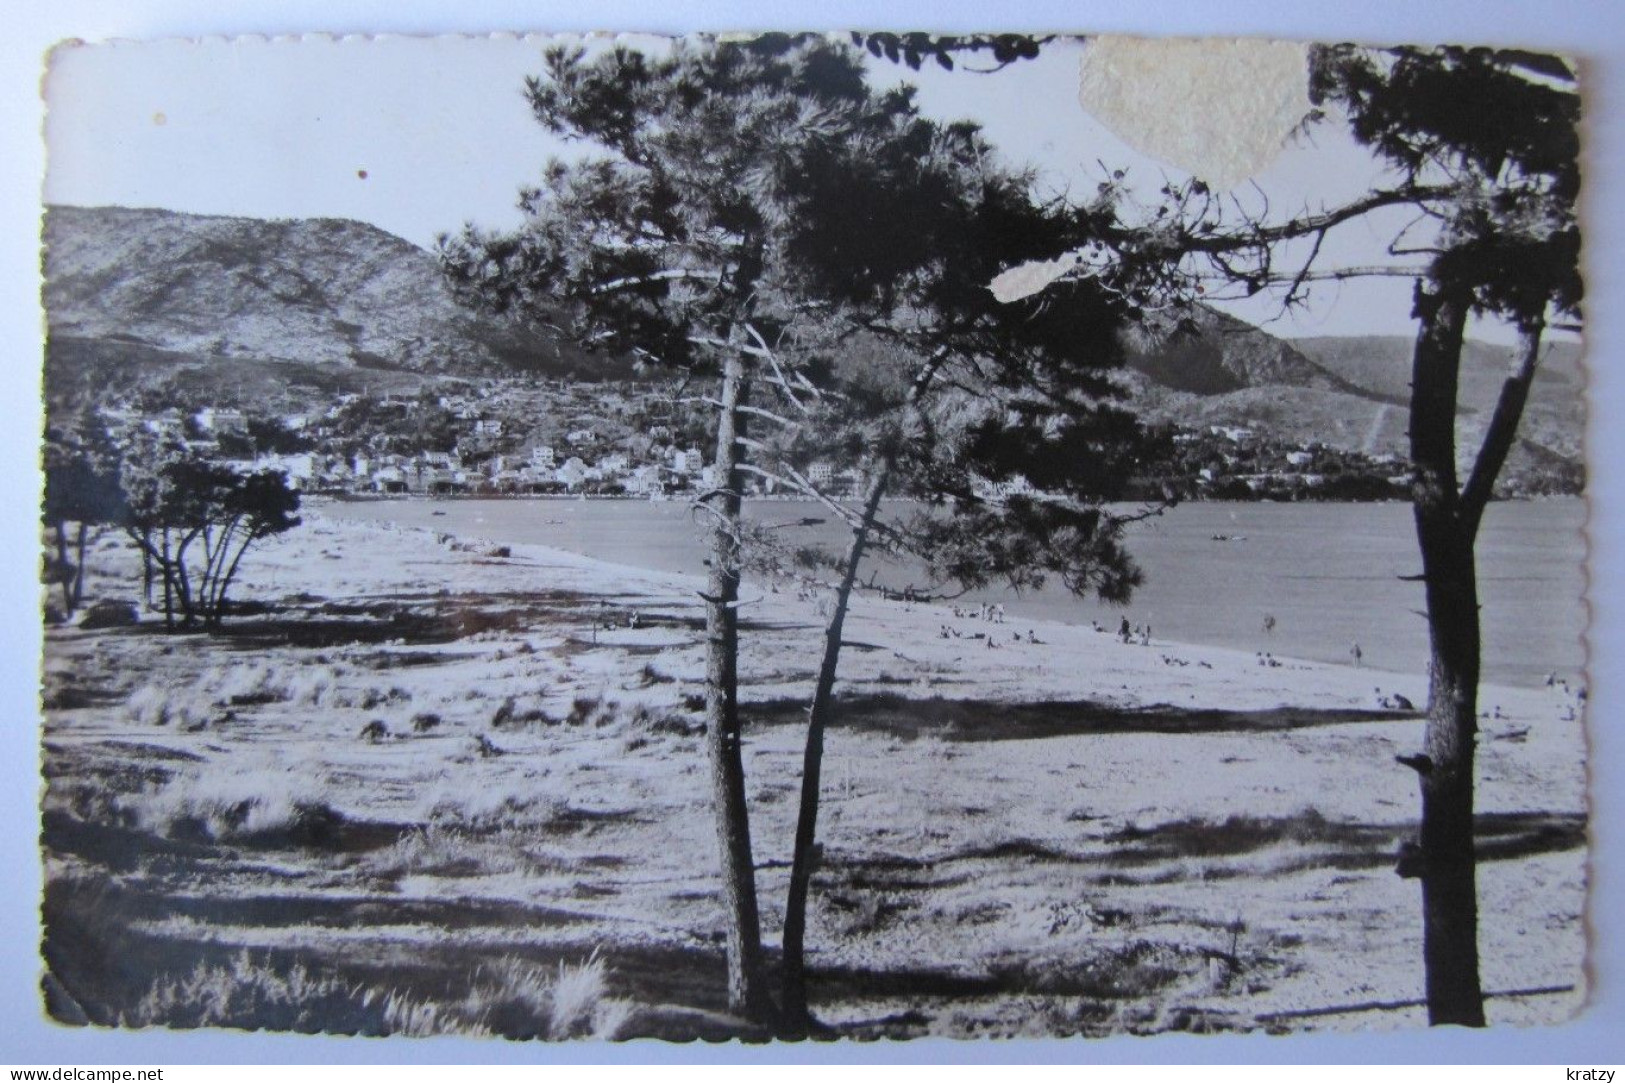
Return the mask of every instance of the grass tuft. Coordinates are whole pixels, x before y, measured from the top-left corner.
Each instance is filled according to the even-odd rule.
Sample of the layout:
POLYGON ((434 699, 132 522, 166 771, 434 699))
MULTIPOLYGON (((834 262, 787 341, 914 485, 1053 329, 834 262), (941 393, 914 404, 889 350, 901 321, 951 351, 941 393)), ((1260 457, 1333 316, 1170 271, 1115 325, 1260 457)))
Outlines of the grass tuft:
POLYGON ((605 707, 603 696, 578 696, 573 699, 566 721, 571 725, 576 726, 585 725, 601 717, 605 707))
POLYGON ((478 969, 466 994, 436 999, 344 981, 337 976, 310 970, 302 962, 280 967, 267 955, 257 959, 246 949, 223 964, 199 961, 189 973, 161 976, 119 1020, 123 1026, 213 1027, 420 1037, 443 1035, 551 1040, 592 1038, 614 1040, 632 1015, 631 1003, 608 997, 608 969, 596 949, 581 964, 560 964, 555 971, 510 956, 478 969))
POLYGON ((177 1027, 236 1026, 312 1033, 325 1029, 337 1032, 386 1033, 379 1025, 366 1026, 367 998, 362 990, 329 977, 313 974, 300 963, 280 972, 266 960, 255 962, 246 949, 222 967, 199 961, 191 972, 176 978, 161 978, 121 1020, 127 1026, 163 1025, 177 1027))
POLYGON ((661 672, 652 662, 646 662, 638 672, 639 687, 644 687, 675 682, 676 678, 661 672))
POLYGON ((514 730, 533 725, 552 725, 557 723, 538 705, 523 706, 515 697, 509 696, 502 702, 492 716, 491 726, 496 729, 514 730))
POLYGON ((316 707, 333 706, 338 696, 337 675, 336 668, 324 666, 300 667, 283 679, 282 685, 285 697, 289 703, 316 707))
POLYGON ((273 844, 322 845, 345 819, 299 765, 277 764, 267 758, 250 758, 224 769, 217 767, 193 767, 177 773, 167 781, 117 798, 121 818, 152 833, 166 837, 216 841, 250 841, 273 844))
POLYGON ((210 699, 195 689, 174 689, 153 685, 144 685, 133 692, 127 703, 132 719, 139 724, 153 726, 174 726, 178 728, 188 728, 206 725, 216 712, 210 699))

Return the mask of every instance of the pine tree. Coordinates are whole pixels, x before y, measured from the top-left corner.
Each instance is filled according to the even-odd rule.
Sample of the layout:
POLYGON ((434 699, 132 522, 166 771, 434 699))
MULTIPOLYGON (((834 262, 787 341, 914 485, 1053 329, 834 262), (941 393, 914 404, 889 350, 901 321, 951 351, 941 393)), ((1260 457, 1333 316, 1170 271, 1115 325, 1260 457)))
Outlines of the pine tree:
POLYGON ((1411 420, 1412 497, 1427 600, 1431 647, 1430 692, 1423 752, 1401 759, 1418 773, 1422 795, 1421 836, 1400 870, 1422 881, 1426 983, 1430 1021, 1435 1024, 1485 1025, 1480 977, 1473 821, 1474 759, 1481 640, 1474 549, 1484 511, 1516 435, 1549 320, 1575 321, 1583 291, 1578 268, 1580 233, 1576 215, 1580 104, 1572 71, 1558 58, 1506 50, 1452 48, 1372 50, 1343 46, 1322 50, 1314 67, 1318 95, 1346 110, 1354 135, 1401 171, 1408 183, 1442 188, 1443 195, 1417 204, 1439 223, 1435 254, 1416 287, 1414 313, 1418 326, 1412 369, 1411 420), (1455 416, 1466 318, 1475 311, 1511 322, 1519 337, 1514 362, 1465 482, 1457 478, 1455 416))
POLYGON ((72 418, 66 425, 48 428, 44 453, 45 484, 43 510, 44 523, 53 531, 57 551, 51 577, 60 585, 65 613, 71 617, 82 603, 87 541, 92 528, 116 521, 122 502, 118 484, 119 454, 100 416, 88 412, 72 418), (74 525, 70 542, 69 523, 74 525))
POLYGON ((1343 44, 1315 49, 1310 66, 1312 96, 1334 117, 1391 166, 1396 178, 1347 203, 1281 220, 1260 219, 1214 195, 1199 179, 1163 186, 1164 202, 1146 223, 1113 231, 1106 243, 1111 259, 1136 263, 1161 280, 1171 302, 1215 283, 1251 294, 1278 288, 1284 307, 1300 303, 1315 281, 1398 274, 1416 277, 1410 411, 1411 493, 1425 586, 1430 640, 1430 693, 1424 750, 1400 760, 1418 773, 1422 794, 1420 836, 1402 855, 1399 872, 1422 881, 1427 999, 1431 1023, 1483 1026, 1473 828, 1474 754, 1481 637, 1474 551, 1483 513, 1511 450, 1549 325, 1577 332, 1583 293, 1578 219, 1580 99, 1573 70, 1561 58, 1516 50, 1452 47, 1374 49, 1343 44), (1510 370, 1465 482, 1458 476, 1455 418, 1465 328, 1473 313, 1511 323, 1519 338, 1510 370), (1426 243, 1408 226, 1405 248, 1425 243, 1426 266, 1315 267, 1328 232, 1388 207, 1413 207, 1435 235, 1426 243), (1286 243, 1309 240, 1308 257, 1295 262, 1286 243))
POLYGON ((872 92, 856 52, 827 38, 766 36, 750 42, 678 44, 662 59, 617 47, 591 60, 579 51, 554 50, 528 90, 537 118, 554 133, 591 143, 596 154, 547 166, 541 185, 520 195, 527 223, 512 234, 464 233, 441 241, 441 260, 451 280, 483 305, 564 326, 578 337, 714 383, 711 488, 697 497, 711 534, 707 611, 707 740, 728 924, 728 999, 733 1010, 766 1023, 776 1014, 765 985, 741 753, 737 692, 739 582, 752 539, 740 511, 746 480, 783 485, 823 502, 851 528, 813 707, 792 913, 797 932, 786 986, 792 1031, 805 1015, 799 939, 816 813, 819 748, 830 705, 845 609, 863 554, 880 533, 888 546, 927 553, 949 577, 970 578, 985 566, 1027 578, 1053 567, 1075 584, 1126 592, 1134 575, 1097 500, 1111 488, 1058 485, 1047 500, 1017 500, 994 509, 972 485, 978 461, 990 480, 1043 469, 1041 448, 1096 463, 1099 439, 1082 435, 1104 416, 1110 389, 1101 372, 1120 360, 1116 333, 1133 312, 1126 287, 1080 286, 1065 304, 1000 307, 986 288, 991 277, 1044 251, 1087 242, 1111 218, 1109 203, 1081 210, 1033 203, 1029 178, 1003 171, 973 124, 939 125, 920 117, 910 90, 872 92), (847 459, 866 475, 861 499, 841 502, 807 477, 809 449, 847 459), (955 508, 901 527, 880 523, 879 503, 889 492, 927 493, 955 508), (1018 524, 1028 539, 996 553, 987 544, 1018 524), (951 525, 956 518, 979 524, 974 533, 951 525))

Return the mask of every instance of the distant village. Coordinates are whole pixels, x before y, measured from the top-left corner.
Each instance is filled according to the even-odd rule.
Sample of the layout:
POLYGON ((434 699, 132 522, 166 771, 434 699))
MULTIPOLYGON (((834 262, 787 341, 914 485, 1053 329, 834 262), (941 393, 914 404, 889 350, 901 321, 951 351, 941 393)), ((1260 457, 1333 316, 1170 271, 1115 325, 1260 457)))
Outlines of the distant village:
MULTIPOLYGON (((203 457, 247 468, 284 470, 292 486, 306 492, 361 495, 581 495, 650 497, 710 484, 706 455, 699 448, 698 414, 685 425, 668 389, 624 385, 488 380, 451 382, 453 387, 407 393, 341 394, 322 410, 256 411, 237 404, 173 405, 154 410, 134 401, 100 409, 115 437, 138 428, 178 438, 203 457)), ((820 480, 829 481, 831 471, 819 470, 820 480)))
MULTIPOLYGON (((668 384, 631 383, 495 379, 450 379, 409 392, 341 394, 310 410, 296 393, 256 410, 239 402, 185 401, 171 389, 100 408, 115 437, 141 428, 180 439, 203 457, 251 469, 280 469, 299 491, 354 497, 427 496, 572 496, 658 499, 715 485, 706 445, 708 422, 703 406, 682 401, 668 384)), ((1212 425, 1201 429, 1161 431, 1131 488, 1137 497, 1176 494, 1185 499, 1362 500, 1406 499, 1406 462, 1392 455, 1370 456, 1317 444, 1295 445, 1243 426, 1212 425)), ((833 495, 859 491, 863 479, 856 469, 831 460, 804 464, 804 477, 833 495)), ((1029 488, 1020 477, 987 486, 990 496, 1014 496, 1029 488)), ((770 479, 751 478, 746 483, 752 496, 783 495, 770 479)))

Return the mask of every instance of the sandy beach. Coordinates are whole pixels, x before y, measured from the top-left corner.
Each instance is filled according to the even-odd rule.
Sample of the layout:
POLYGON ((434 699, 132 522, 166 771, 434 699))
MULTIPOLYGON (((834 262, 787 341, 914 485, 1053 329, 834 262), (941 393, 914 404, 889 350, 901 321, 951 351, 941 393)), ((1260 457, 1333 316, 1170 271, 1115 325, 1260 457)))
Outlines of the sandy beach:
MULTIPOLYGON (((219 635, 164 636, 150 613, 135 628, 49 630, 44 691, 47 1006, 62 1021, 143 1024, 194 977, 245 968, 392 992, 395 1014, 357 1010, 350 1028, 364 1033, 453 1031, 450 1009, 498 965, 598 965, 605 982, 589 1034, 725 1037, 749 1032, 724 1014, 715 839, 695 704, 701 670, 699 579, 607 564, 555 550, 336 520, 317 507, 301 527, 252 551, 233 596, 264 610, 234 616, 219 635)), ((1161 641, 1127 644, 1087 626, 956 616, 950 607, 860 597, 848 621, 839 722, 829 738, 808 944, 813 1012, 839 1036, 1103 1034, 1176 1030, 1289 1031, 1422 1025, 1421 919, 1418 887, 1394 874, 1393 855, 1419 814, 1415 777, 1393 757, 1418 749, 1423 722, 1391 697, 1426 705, 1426 677, 1294 660, 1161 641)), ((1584 1002, 1586 775, 1583 702, 1569 689, 1483 687, 1478 764, 1480 943, 1491 1024, 1561 1021, 1584 1002)), ((806 718, 826 594, 789 581, 746 582, 741 677, 747 722, 746 766, 766 943, 778 941, 806 718)), ((92 550, 91 597, 137 598, 136 555, 110 533, 92 550)), ((193 1024, 257 1026, 226 1008, 193 1024)))

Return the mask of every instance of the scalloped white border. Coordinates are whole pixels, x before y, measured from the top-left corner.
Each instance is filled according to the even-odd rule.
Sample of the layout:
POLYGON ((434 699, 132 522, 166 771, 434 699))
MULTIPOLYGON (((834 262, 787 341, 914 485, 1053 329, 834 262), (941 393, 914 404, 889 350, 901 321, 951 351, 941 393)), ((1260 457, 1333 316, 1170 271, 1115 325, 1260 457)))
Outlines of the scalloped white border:
POLYGON ((213 0, 52 0, 11 10, 0 43, 4 168, 0 173, 0 338, 9 356, 0 371, 7 414, 0 428, 0 495, 14 512, 0 523, 5 589, 0 594, 0 626, 8 629, 0 666, 0 745, 7 785, 0 857, 13 874, 0 909, 8 936, 0 938, 0 1064, 384 1062, 530 1062, 569 1059, 620 1062, 808 1061, 1382 1062, 1615 1064, 1621 1059, 1616 1022, 1625 1012, 1625 816, 1625 733, 1618 718, 1625 702, 1625 560, 1625 483, 1616 464, 1625 462, 1625 327, 1625 29, 1613 0, 1551 0, 1538 6, 1480 0, 1371 0, 1363 5, 1285 5, 1273 0, 1142 0, 1134 5, 1028 1, 998 11, 998 28, 1382 41, 1465 41, 1538 47, 1580 56, 1587 88, 1585 213, 1589 390, 1588 453, 1593 468, 1588 586, 1592 603, 1593 895, 1612 904, 1594 907, 1593 999, 1576 1023, 1548 1028, 1192 1040, 1177 1038, 978 1044, 936 1042, 759 1050, 683 1046, 558 1047, 458 1042, 383 1042, 262 1035, 102 1032, 65 1029, 42 1020, 36 988, 38 887, 36 690, 39 637, 35 583, 41 317, 37 302, 42 57, 57 42, 249 35, 296 42, 316 35, 290 33, 295 28, 320 28, 345 38, 450 32, 517 39, 503 26, 577 34, 617 25, 659 35, 688 31, 896 28, 988 30, 988 8, 968 0, 872 2, 798 0, 769 9, 749 0, 708 0, 679 9, 638 0, 580 2, 491 0, 479 6, 376 0, 264 0, 228 6, 213 0))

